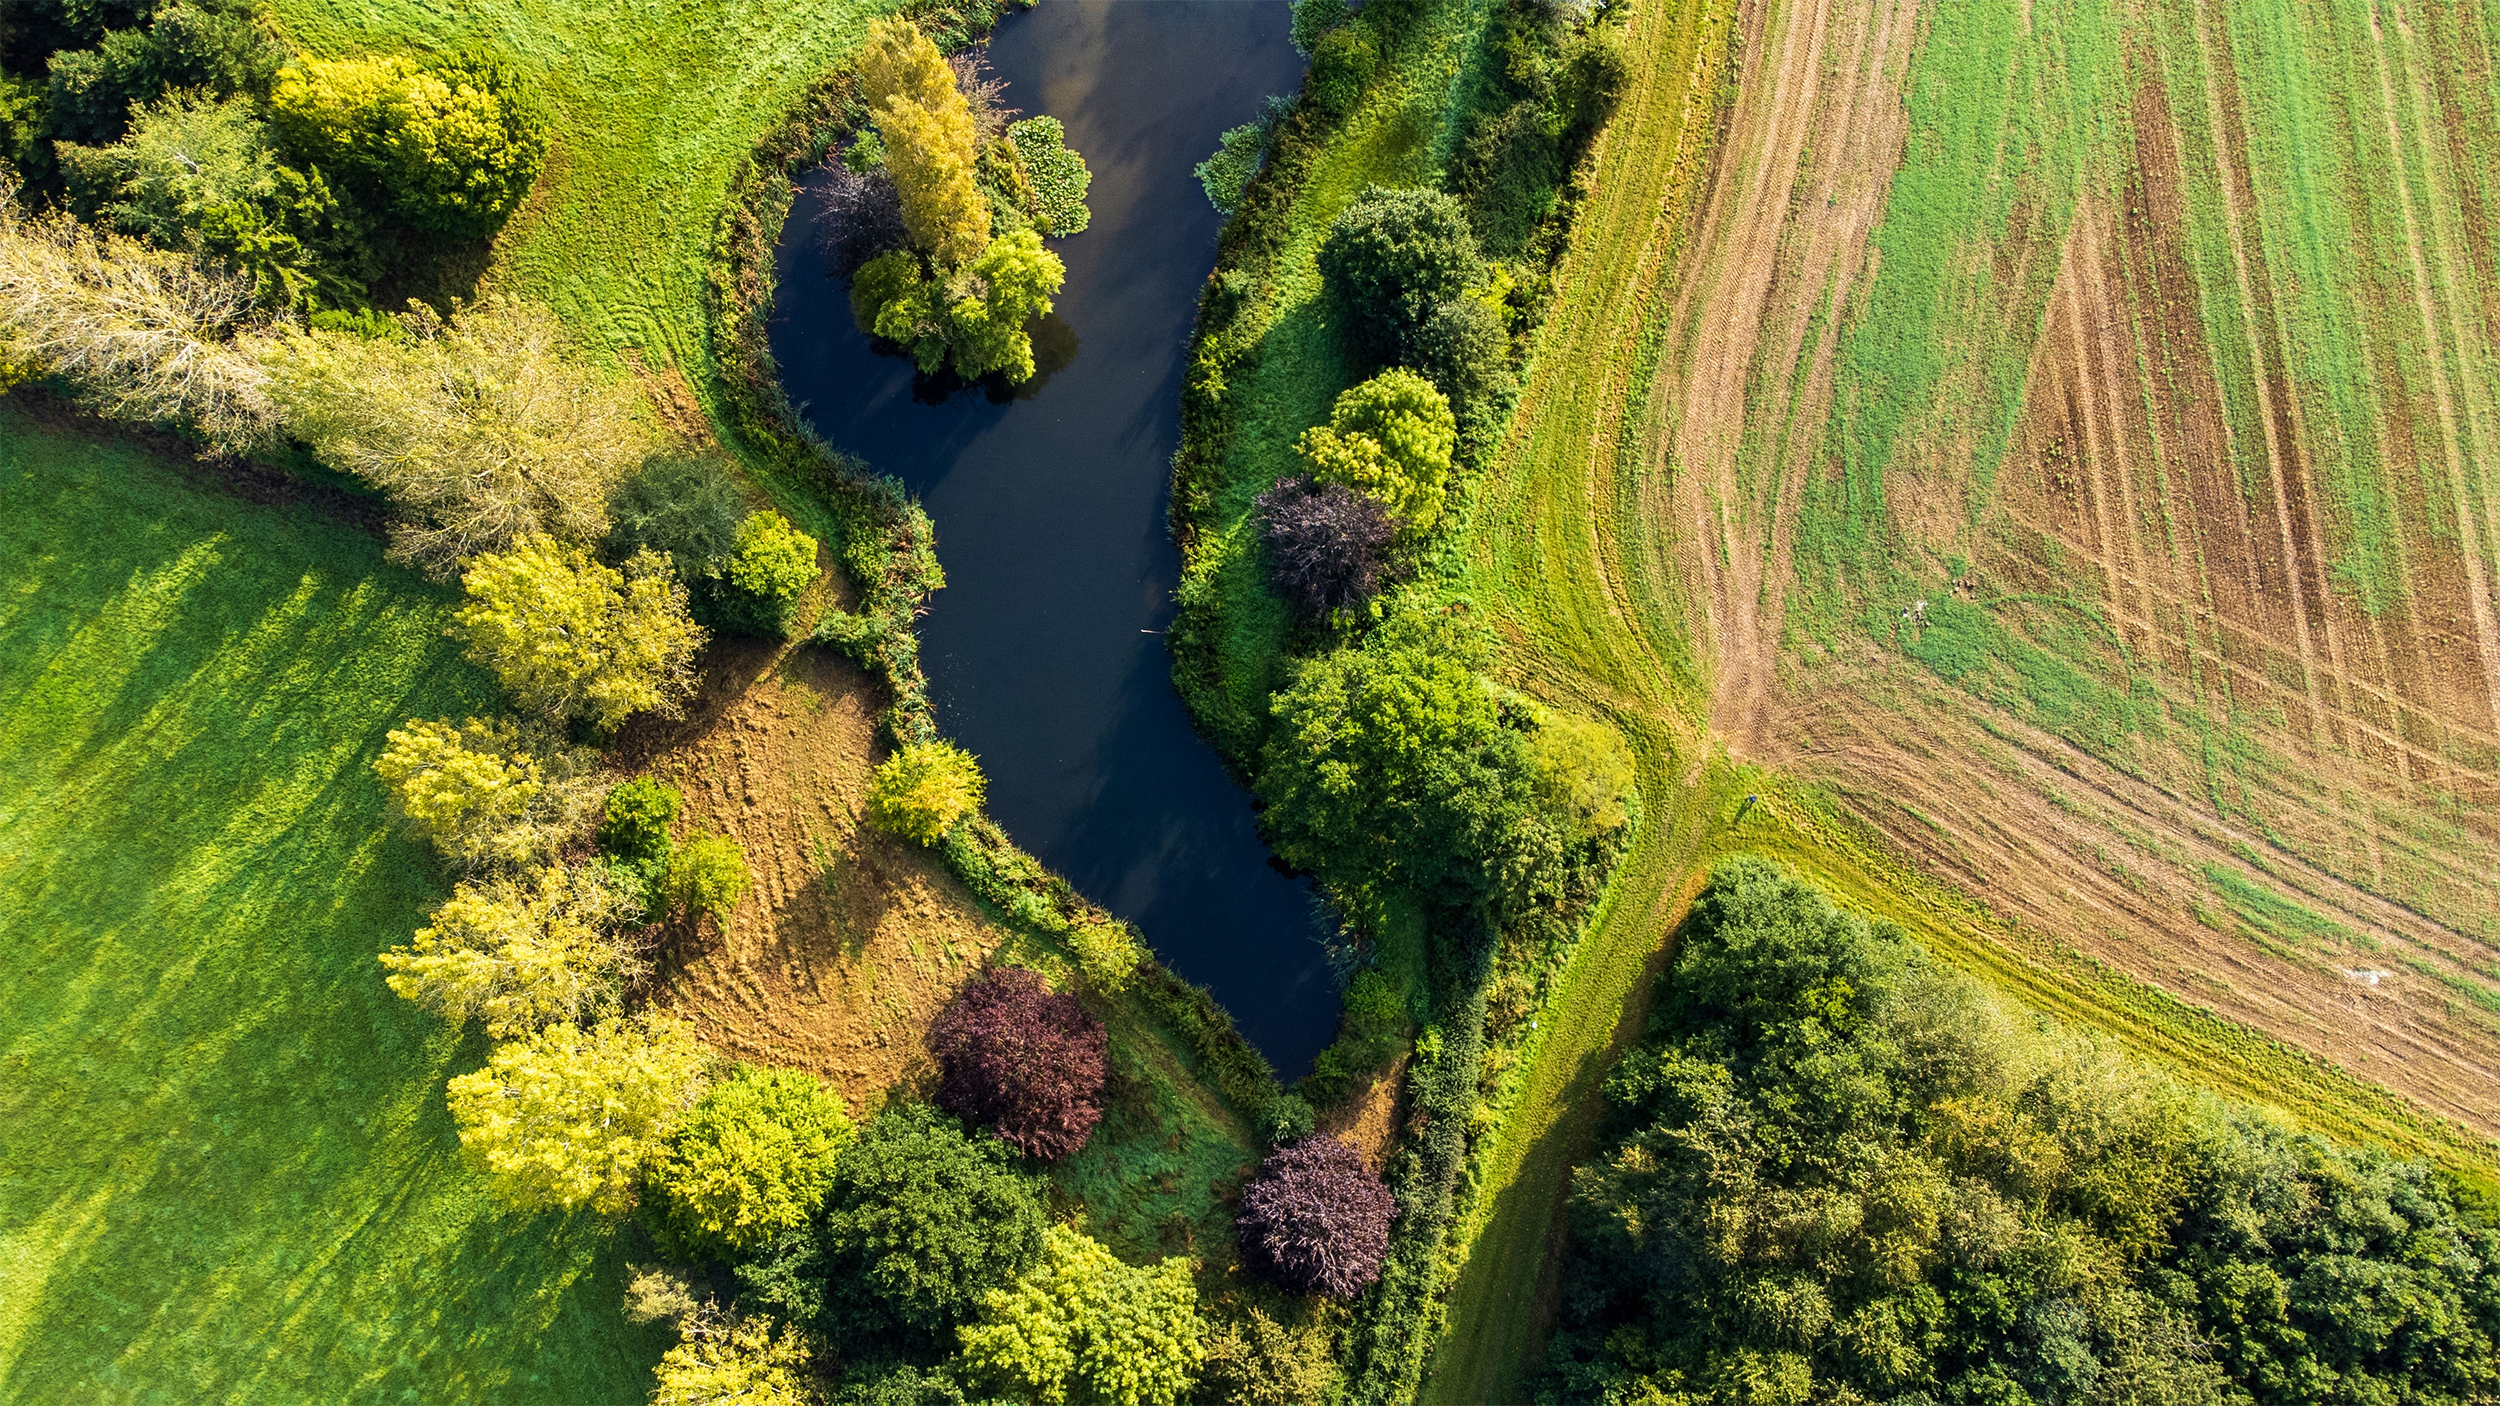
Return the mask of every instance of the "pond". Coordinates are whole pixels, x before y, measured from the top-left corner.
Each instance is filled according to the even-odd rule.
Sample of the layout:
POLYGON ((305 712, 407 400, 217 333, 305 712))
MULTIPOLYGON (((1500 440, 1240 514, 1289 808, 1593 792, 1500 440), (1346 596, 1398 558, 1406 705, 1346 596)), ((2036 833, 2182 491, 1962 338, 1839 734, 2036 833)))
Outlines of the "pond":
POLYGON ((822 202, 804 183, 780 252, 780 290, 771 337, 787 391, 827 440, 908 483, 934 518, 948 582, 922 623, 923 656, 942 730, 978 754, 990 779, 990 811, 1020 845, 1141 930, 1171 969, 1210 988, 1289 1081, 1332 1038, 1338 1007, 1309 887, 1278 872, 1257 835, 1250 802, 1194 728, 1171 681, 1164 639, 1180 565, 1165 519, 1187 337, 1221 224, 1191 172, 1225 129, 1253 118, 1267 94, 1294 92, 1301 78, 1285 0, 1051 0, 996 26, 988 57, 1012 107, 1060 118, 1093 171, 1091 229, 1053 244, 1067 264, 1067 283, 1035 348, 1045 376, 1003 403, 979 387, 943 394, 854 328, 846 290, 809 234, 822 202))

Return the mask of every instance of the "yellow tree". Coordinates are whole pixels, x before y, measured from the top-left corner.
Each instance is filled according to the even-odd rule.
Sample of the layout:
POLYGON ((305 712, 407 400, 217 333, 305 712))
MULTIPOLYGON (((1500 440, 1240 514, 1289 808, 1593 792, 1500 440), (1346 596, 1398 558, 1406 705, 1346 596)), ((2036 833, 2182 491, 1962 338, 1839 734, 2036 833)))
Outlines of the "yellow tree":
POLYGON ((633 1207, 639 1181, 681 1116, 703 1095, 707 1055, 679 1021, 661 1017, 640 1021, 608 1020, 590 1030, 562 1023, 495 1047, 485 1068, 450 1080, 447 1099, 464 1150, 483 1169, 490 1194, 507 1207, 525 1211, 590 1209, 617 1215, 633 1207))
POLYGON ((461 884, 410 942, 380 955, 391 990, 458 1023, 480 1018, 491 1038, 506 1039, 559 1021, 576 1022, 614 1004, 623 980, 640 964, 611 930, 634 915, 639 904, 600 868, 585 866, 568 871, 551 865, 526 886, 508 878, 461 884))
POLYGON ((963 268, 982 255, 990 242, 991 210, 975 179, 977 127, 953 74, 933 43, 910 22, 897 20, 873 24, 862 62, 863 93, 886 154, 886 167, 900 198, 904 224, 912 245, 929 256, 942 273, 963 268))
POLYGON ((1399 367, 1341 393, 1333 408, 1330 423, 1307 430, 1296 446, 1307 471, 1320 482, 1342 484, 1370 496, 1390 510, 1410 540, 1439 521, 1456 441, 1456 423, 1446 397, 1423 376, 1399 367))
POLYGON ((869 819, 882 829, 924 845, 935 845, 962 817, 979 808, 985 796, 985 782, 974 756, 951 742, 939 741, 906 745, 878 766, 873 776, 868 803, 869 819))
POLYGON ((639 710, 674 711, 695 689, 693 660, 706 635, 690 618, 684 588, 675 581, 666 558, 647 550, 636 554, 621 572, 594 561, 584 552, 537 533, 523 539, 508 553, 480 555, 462 577, 468 598, 449 633, 465 642, 470 659, 493 670, 522 707, 553 717, 583 716, 605 731, 639 710))

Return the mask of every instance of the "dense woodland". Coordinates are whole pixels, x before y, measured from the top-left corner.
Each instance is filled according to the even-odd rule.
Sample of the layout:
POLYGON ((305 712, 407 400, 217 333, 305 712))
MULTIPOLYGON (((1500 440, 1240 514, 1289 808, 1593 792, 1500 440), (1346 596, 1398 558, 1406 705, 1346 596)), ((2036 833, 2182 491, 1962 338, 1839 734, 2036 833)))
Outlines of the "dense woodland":
POLYGON ((1602 1154, 1575 1173, 1565 1309, 1541 1399, 1620 1402, 2470 1402, 2500 1391, 2500 1235, 2487 1200, 2437 1171, 2298 1133, 2275 1118, 2191 1092, 2047 1021, 2014 1011, 1892 929, 1842 912, 1793 872, 1747 858, 1720 867, 1687 922, 1648 1037, 1607 1079, 1612 1128, 1602 1154))

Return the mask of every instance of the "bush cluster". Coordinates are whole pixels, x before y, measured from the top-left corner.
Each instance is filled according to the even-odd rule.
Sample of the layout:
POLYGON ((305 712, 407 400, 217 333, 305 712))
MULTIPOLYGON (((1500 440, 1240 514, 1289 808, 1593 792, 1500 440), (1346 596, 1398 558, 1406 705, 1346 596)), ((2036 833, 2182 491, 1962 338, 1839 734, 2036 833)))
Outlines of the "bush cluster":
POLYGON ((1320 483, 1306 476, 1283 479, 1255 501, 1274 588, 1303 617, 1320 621, 1368 603, 1381 587, 1398 529, 1380 500, 1341 483, 1320 483))
POLYGON ((880 763, 873 776, 867 804, 868 818, 879 827, 918 844, 935 845, 963 819, 979 810, 987 788, 975 758, 956 744, 944 741, 909 743, 880 763))
POLYGON ((971 1126, 988 1128, 1024 1155, 1048 1162, 1082 1149, 1102 1115, 1108 1041, 1106 1032, 1073 995, 1052 993, 1037 972, 1004 967, 968 985, 932 1026, 927 1040, 941 1071, 937 1102, 971 1126))
POLYGON ((680 1122, 646 1175, 662 1246, 683 1259, 714 1260, 755 1251, 774 1238, 806 1227, 825 1198, 841 1155, 857 1135, 839 1096, 802 1072, 740 1066, 729 1078, 716 1082, 680 1122))
POLYGON ((1352 1299, 1377 1280, 1397 1208, 1391 1193, 1354 1150, 1330 1137, 1308 1137, 1273 1150, 1243 1191, 1237 1220, 1242 1260, 1247 1267, 1289 1291, 1352 1299))
POLYGON ((1891 928, 1843 913, 1791 872, 1749 857, 1722 864, 1695 905, 1649 1037, 1607 1080, 1615 1138, 1575 1174, 1564 1320, 1549 1361, 1545 1400, 1828 1400, 2252 1402, 2480 1400, 2500 1376, 2500 1226, 2432 1168, 2347 1149, 2184 1090, 1997 1001, 1891 928))

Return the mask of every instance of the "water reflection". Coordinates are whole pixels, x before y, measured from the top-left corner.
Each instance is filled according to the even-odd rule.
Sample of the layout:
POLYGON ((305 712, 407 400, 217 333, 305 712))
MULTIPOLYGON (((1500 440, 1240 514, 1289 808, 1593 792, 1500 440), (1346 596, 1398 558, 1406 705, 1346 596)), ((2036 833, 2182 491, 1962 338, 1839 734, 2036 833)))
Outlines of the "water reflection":
POLYGON ((984 757, 994 814, 1018 841, 1099 901, 1137 922, 1174 969, 1210 987, 1290 1079, 1333 1033, 1337 1005, 1305 888, 1271 868, 1247 800, 1192 729, 1171 681, 1163 639, 1180 566, 1164 520, 1188 327, 1220 224, 1190 173, 1226 128, 1251 119, 1265 96, 1299 84, 1285 0, 1054 0, 1000 25, 989 56, 1013 106, 1058 117, 1094 172, 1090 231, 1054 244, 1069 268, 1057 311, 1036 336, 1037 382, 1005 394, 917 376, 907 358, 881 357, 850 323, 846 293, 805 234, 823 208, 822 179, 802 184, 784 254, 774 344, 788 387, 826 438, 919 490, 937 524, 949 582, 924 622, 923 653, 942 727, 984 757))

